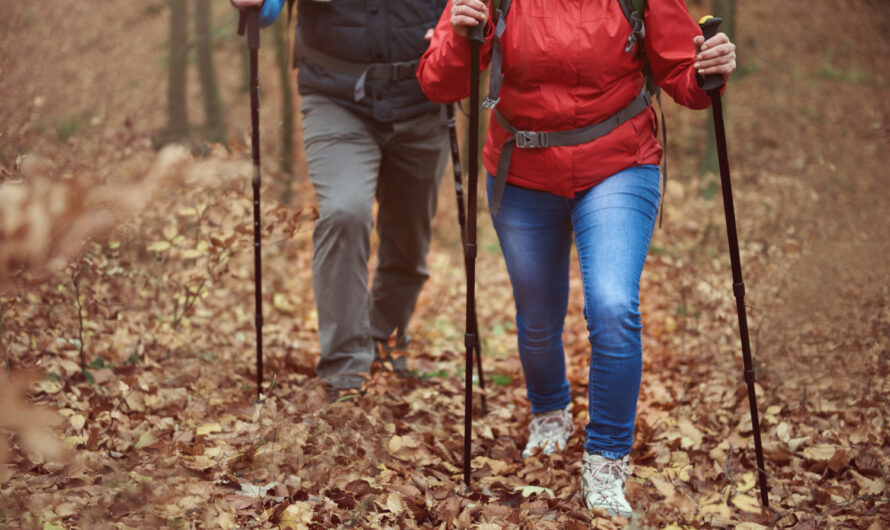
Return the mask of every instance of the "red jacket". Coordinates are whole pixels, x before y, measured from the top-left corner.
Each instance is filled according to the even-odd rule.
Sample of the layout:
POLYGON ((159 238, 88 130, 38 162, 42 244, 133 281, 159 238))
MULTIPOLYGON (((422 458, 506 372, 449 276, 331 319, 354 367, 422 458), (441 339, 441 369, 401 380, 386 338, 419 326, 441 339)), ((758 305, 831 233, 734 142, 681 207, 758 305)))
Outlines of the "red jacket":
MULTIPOLYGON (((642 90, 642 61, 624 50, 631 29, 616 0, 514 0, 508 13, 502 42, 504 82, 497 109, 520 130, 555 131, 574 129, 602 121, 628 105, 642 90)), ((514 150, 508 180, 512 184, 571 197, 623 169, 640 164, 659 164, 663 151, 656 138, 656 115, 651 107, 603 137, 583 145, 514 150)), ((649 0, 645 15, 646 34, 644 44, 657 84, 682 105, 699 110, 710 105, 710 98, 698 87, 693 66, 695 51, 693 37, 702 34, 681 0, 649 0)), ((453 102, 469 96, 469 43, 455 33, 450 23, 450 0, 437 26, 431 45, 420 61, 418 75, 422 89, 432 101, 453 102)), ((495 175, 500 148, 510 136, 492 117, 482 158, 487 171, 495 175)), ((487 42, 482 47, 482 69, 488 67, 492 32, 489 26, 487 42)))

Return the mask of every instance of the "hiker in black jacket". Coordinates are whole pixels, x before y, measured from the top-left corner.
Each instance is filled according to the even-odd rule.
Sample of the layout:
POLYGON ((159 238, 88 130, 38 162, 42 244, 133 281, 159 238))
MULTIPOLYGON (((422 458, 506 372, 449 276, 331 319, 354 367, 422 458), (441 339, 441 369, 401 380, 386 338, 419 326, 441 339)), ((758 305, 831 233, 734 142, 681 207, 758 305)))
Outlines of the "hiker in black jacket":
MULTIPOLYGON (((320 215, 313 233, 313 285, 318 314, 321 354, 316 373, 333 389, 360 388, 377 352, 377 342, 386 343, 395 332, 397 347, 405 347, 409 341, 407 326, 428 271, 426 261, 431 235, 431 221, 436 209, 437 192, 447 158, 448 132, 442 106, 427 101, 416 79, 417 61, 425 50, 446 0, 299 0, 297 8, 298 19, 293 57, 302 101, 303 131, 309 174, 317 196, 320 215), (367 284, 374 199, 380 204, 376 220, 379 239, 378 260, 370 292, 367 284)), ((267 24, 279 14, 284 0, 266 0, 261 16, 267 24)), ((264 4, 261 0, 231 0, 239 8, 264 4)))

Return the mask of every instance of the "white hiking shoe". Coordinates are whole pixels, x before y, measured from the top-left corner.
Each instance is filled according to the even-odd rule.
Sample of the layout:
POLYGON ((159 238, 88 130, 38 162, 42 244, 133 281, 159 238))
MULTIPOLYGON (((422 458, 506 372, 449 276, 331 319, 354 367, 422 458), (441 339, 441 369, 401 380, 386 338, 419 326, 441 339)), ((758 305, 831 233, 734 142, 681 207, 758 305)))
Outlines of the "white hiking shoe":
POLYGON ((530 426, 530 433, 528 441, 522 453, 522 458, 527 458, 540 451, 543 455, 549 455, 565 449, 567 443, 574 431, 571 412, 571 403, 564 409, 556 410, 538 414, 534 414, 530 426))
POLYGON ((582 493, 584 502, 588 509, 604 509, 612 516, 630 517, 632 513, 632 508, 627 500, 625 490, 625 483, 631 472, 628 456, 615 460, 609 459, 600 455, 589 454, 585 451, 583 456, 582 477, 582 493))

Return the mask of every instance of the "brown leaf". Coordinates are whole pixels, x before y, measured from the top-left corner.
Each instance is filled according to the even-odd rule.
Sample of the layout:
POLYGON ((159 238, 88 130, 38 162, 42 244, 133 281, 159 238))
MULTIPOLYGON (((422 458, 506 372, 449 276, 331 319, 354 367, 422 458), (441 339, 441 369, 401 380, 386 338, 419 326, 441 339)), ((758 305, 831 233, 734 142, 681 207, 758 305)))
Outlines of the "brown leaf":
POLYGON ((262 501, 260 498, 256 497, 240 495, 226 495, 224 498, 228 506, 236 510, 246 509, 251 507, 256 508, 260 508, 262 505, 262 501))
POLYGON ((838 450, 831 458, 828 463, 828 467, 834 472, 837 473, 847 466, 851 460, 851 457, 846 450, 838 450))

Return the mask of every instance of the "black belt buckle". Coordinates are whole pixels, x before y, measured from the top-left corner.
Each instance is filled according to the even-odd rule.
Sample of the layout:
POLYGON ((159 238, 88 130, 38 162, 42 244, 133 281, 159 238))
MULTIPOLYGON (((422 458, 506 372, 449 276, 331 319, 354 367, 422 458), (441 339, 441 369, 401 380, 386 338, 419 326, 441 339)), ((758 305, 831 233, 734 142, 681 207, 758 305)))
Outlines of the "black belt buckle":
POLYGON ((548 147, 548 133, 529 131, 517 131, 514 136, 516 141, 516 146, 521 149, 536 148, 541 148, 548 147))
POLYGON ((397 81, 415 76, 417 63, 411 62, 398 62, 392 64, 390 79, 392 81, 397 81))

